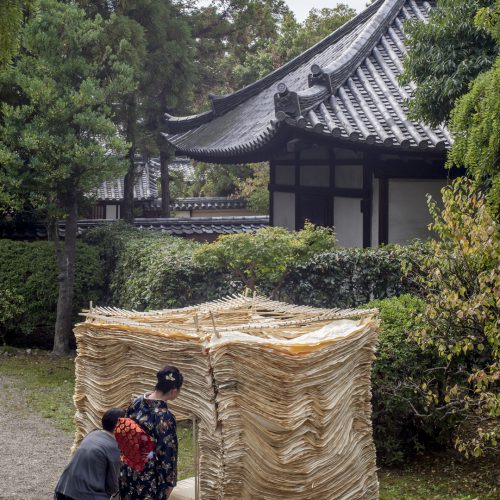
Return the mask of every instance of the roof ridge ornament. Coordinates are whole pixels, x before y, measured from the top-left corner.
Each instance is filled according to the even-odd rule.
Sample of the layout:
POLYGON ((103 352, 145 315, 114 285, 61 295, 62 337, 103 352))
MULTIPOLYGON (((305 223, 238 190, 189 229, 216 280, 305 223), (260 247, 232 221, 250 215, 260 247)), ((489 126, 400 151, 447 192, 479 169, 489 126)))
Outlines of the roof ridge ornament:
POLYGON ((298 117, 301 113, 297 92, 290 92, 287 86, 284 82, 280 82, 277 86, 277 92, 274 96, 275 110, 276 119, 279 121, 283 121, 289 117, 298 117))
POLYGON ((278 86, 278 92, 274 97, 276 119, 281 122, 289 118, 296 118, 302 116, 329 96, 334 94, 341 85, 346 81, 373 49, 382 35, 390 26, 407 0, 385 0, 364 27, 346 51, 337 59, 327 66, 323 67, 316 63, 311 66, 311 72, 308 76, 309 88, 296 92, 280 91, 281 86, 287 87, 282 81, 278 86))
POLYGON ((311 65, 311 73, 308 78, 310 86, 321 85, 326 86, 331 94, 334 94, 339 87, 345 82, 352 73, 371 52, 383 33, 392 23, 406 2, 406 0, 385 0, 378 10, 346 51, 341 56, 326 67, 322 68, 317 64, 311 65))

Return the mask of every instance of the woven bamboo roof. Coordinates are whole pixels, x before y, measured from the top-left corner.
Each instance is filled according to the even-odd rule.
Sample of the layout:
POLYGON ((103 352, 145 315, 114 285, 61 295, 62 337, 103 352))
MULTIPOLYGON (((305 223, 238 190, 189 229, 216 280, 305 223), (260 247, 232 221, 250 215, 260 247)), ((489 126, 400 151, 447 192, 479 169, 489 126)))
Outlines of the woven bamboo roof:
POLYGON ((269 159, 274 146, 297 130, 332 138, 339 145, 370 144, 394 150, 398 149, 428 151, 442 150, 450 146, 451 139, 445 127, 433 128, 409 119, 406 101, 412 94, 414 85, 399 85, 398 79, 406 51, 405 44, 404 22, 411 19, 426 20, 435 2, 419 0, 379 0, 320 42, 262 79, 232 94, 211 97, 212 111, 189 117, 167 117, 169 133, 166 137, 179 153, 195 158, 216 161, 243 161, 248 158, 269 159))

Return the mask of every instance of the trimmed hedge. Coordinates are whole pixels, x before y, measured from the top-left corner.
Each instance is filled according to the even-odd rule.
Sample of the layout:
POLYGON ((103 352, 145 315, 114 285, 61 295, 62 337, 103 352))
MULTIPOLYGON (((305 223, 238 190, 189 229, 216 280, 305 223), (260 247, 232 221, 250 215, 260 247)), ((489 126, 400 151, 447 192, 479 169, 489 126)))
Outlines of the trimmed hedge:
POLYGON ((421 415, 426 413, 425 409, 428 403, 421 389, 429 370, 439 365, 437 357, 432 351, 422 351, 410 335, 416 331, 416 316, 424 310, 424 301, 414 296, 406 294, 396 297, 373 301, 365 306, 379 308, 380 327, 377 354, 372 371, 372 394, 374 438, 379 461, 389 465, 400 464, 425 449, 444 448, 450 445, 452 433, 456 425, 456 418, 452 415, 444 419, 419 417, 417 413, 421 415))
POLYGON ((415 291, 417 286, 405 276, 401 269, 404 260, 418 260, 419 256, 425 251, 426 246, 418 241, 408 246, 389 245, 376 248, 339 248, 334 251, 315 256, 306 265, 298 265, 290 275, 281 294, 289 302, 327 308, 335 307, 346 308, 357 307, 375 299, 381 299, 415 291))
MULTIPOLYGON (((217 298, 241 291, 243 287, 242 283, 234 280, 227 270, 202 266, 193 260, 193 251, 200 243, 152 231, 140 230, 121 223, 96 228, 85 235, 84 241, 98 247, 106 274, 104 293, 110 305, 140 310, 182 307, 217 298)), ((412 292, 415 288, 414 284, 402 275, 401 266, 404 259, 416 260, 424 250, 424 245, 417 243, 407 247, 393 246, 366 249, 352 248, 343 248, 316 256, 304 265, 297 265, 286 280, 279 297, 285 301, 322 307, 357 307, 371 300, 384 298, 412 292)), ((260 293, 269 293, 272 287, 264 286, 260 293)))
POLYGON ((116 224, 110 227, 101 227, 93 229, 84 238, 87 243, 96 245, 108 274, 105 292, 108 303, 118 307, 139 310, 150 310, 183 307, 218 298, 242 290, 241 284, 232 282, 227 272, 222 270, 203 267, 193 261, 194 249, 200 244, 193 241, 153 231, 141 230, 122 224, 116 224))
MULTIPOLYGON (((6 240, 0 240, 0 292, 4 300, 0 309, 0 330, 4 341, 13 345, 24 345, 44 347, 52 347, 58 292, 57 270, 54 243, 45 241, 29 242, 6 240)), ((78 313, 84 307, 88 307, 89 301, 98 302, 102 300, 101 288, 103 280, 103 272, 97 249, 78 241, 75 283, 75 296, 73 314, 76 322, 78 313)))

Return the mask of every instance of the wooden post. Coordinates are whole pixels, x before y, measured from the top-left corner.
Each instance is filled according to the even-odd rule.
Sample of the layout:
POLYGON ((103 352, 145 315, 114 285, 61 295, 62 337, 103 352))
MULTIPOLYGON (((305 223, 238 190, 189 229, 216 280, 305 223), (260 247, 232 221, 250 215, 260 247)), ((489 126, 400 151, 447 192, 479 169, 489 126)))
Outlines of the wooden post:
POLYGON ((200 495, 199 462, 199 453, 198 442, 197 421, 196 416, 192 414, 192 430, 194 453, 194 457, 195 465, 194 469, 195 475, 195 500, 200 500, 200 495))

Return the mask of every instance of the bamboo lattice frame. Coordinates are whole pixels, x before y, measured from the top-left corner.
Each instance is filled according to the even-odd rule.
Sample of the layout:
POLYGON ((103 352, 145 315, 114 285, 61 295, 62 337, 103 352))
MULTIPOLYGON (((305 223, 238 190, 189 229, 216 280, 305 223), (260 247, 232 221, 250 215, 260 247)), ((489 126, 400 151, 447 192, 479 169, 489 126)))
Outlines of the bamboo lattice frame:
POLYGON ((86 320, 75 327, 77 345, 75 401, 77 430, 75 444, 99 424, 102 413, 111 407, 126 407, 134 396, 153 389, 156 371, 166 364, 177 365, 184 375, 185 382, 179 397, 170 406, 178 418, 195 418, 198 424, 199 486, 201 499, 291 499, 378 498, 374 444, 372 439, 370 373, 375 348, 378 323, 372 318, 378 310, 357 310, 323 309, 285 304, 260 297, 249 297, 241 295, 182 309, 143 312, 97 307, 84 313, 86 320))

